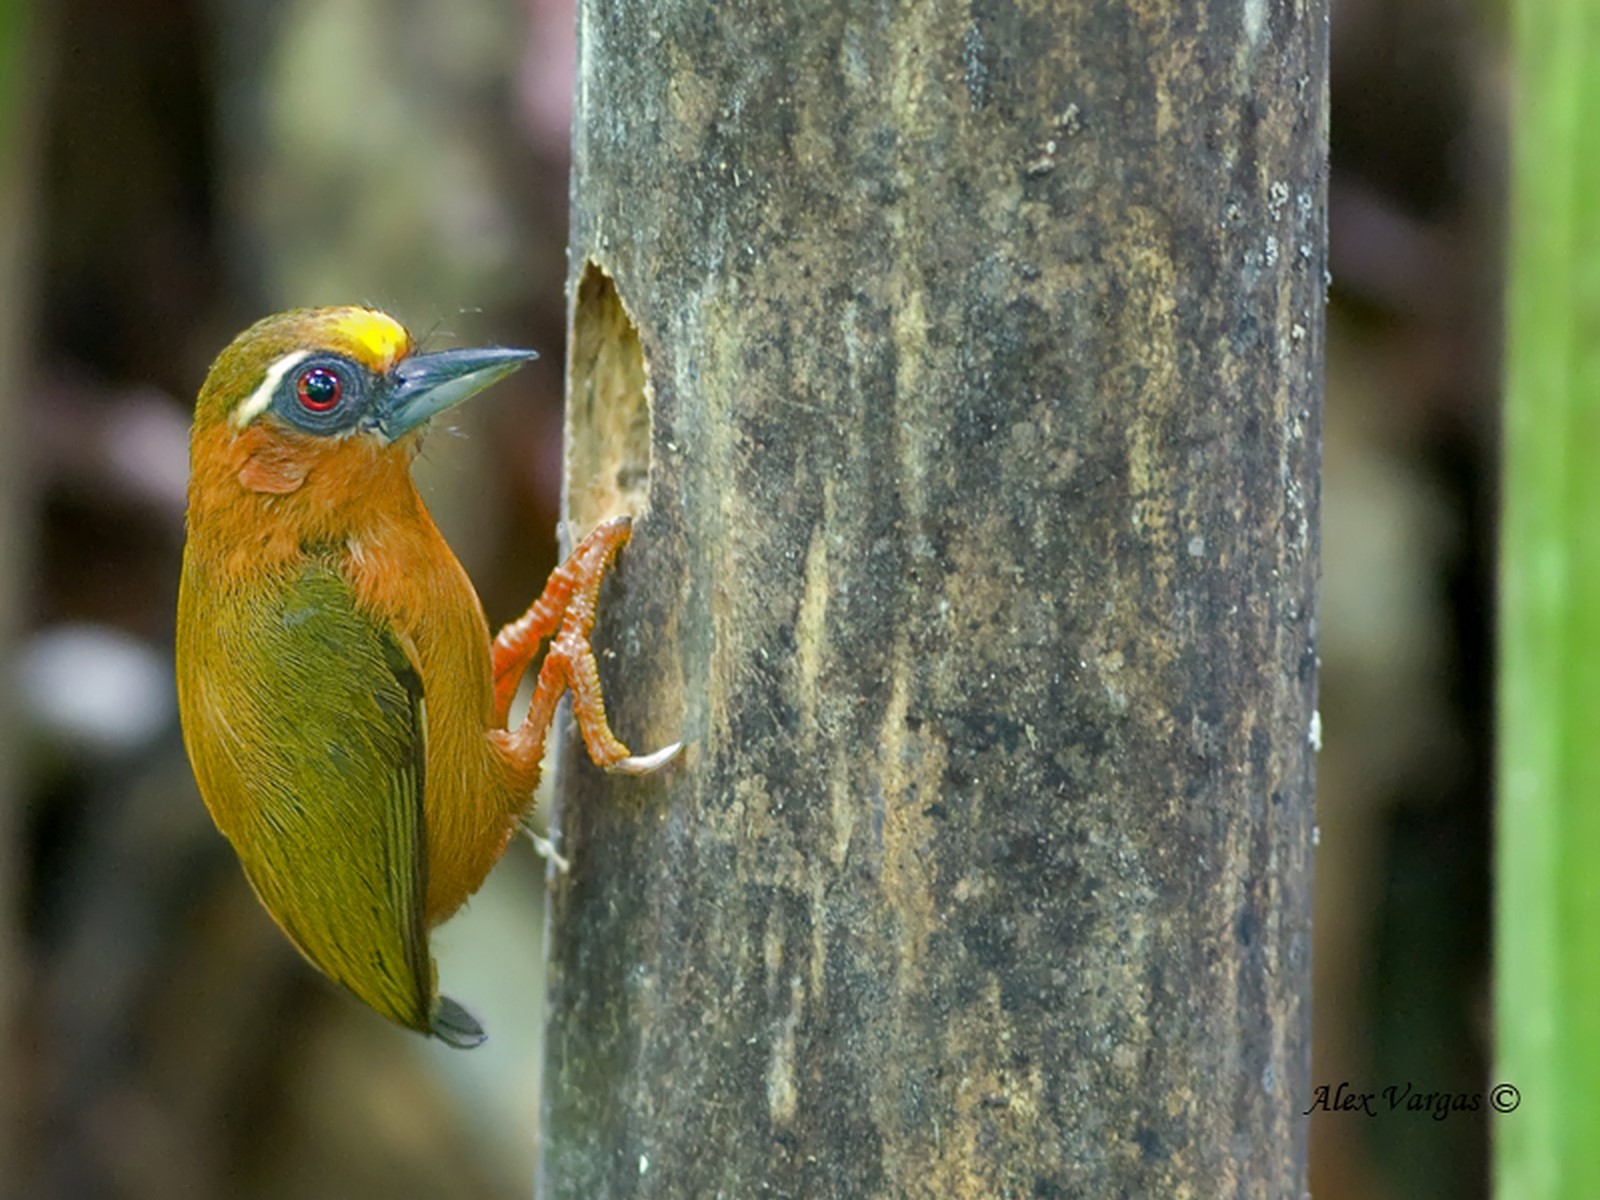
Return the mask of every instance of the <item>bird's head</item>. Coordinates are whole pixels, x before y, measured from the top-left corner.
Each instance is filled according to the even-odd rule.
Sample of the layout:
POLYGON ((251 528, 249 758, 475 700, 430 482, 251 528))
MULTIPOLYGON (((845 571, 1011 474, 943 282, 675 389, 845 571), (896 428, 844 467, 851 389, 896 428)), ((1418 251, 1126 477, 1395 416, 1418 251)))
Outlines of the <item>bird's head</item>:
POLYGON ((295 309, 263 319, 239 335, 216 359, 203 385, 196 406, 192 445, 191 505, 197 497, 220 500, 242 492, 281 497, 310 489, 323 493, 320 504, 409 465, 427 421, 508 374, 535 355, 530 351, 492 348, 420 353, 402 324, 380 311, 357 307, 295 309))
POLYGON ((497 348, 453 350, 419 355, 406 328, 385 313, 361 307, 295 309, 260 320, 235 338, 214 363, 203 386, 196 409, 196 427, 230 426, 236 434, 257 426, 281 434, 337 439, 369 435, 387 446, 399 442, 425 422, 511 372, 535 355, 529 351, 497 348))

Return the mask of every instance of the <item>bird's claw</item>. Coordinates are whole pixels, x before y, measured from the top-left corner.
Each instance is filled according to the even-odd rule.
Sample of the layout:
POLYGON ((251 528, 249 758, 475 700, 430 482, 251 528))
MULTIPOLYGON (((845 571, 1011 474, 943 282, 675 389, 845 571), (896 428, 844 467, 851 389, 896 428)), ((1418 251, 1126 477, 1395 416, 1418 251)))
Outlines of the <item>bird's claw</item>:
POLYGON ((539 855, 554 866, 558 874, 565 875, 570 874, 570 861, 558 852, 550 840, 526 827, 525 831, 532 842, 539 855))
POLYGON ((674 759, 681 751, 683 745, 681 741, 672 743, 646 755, 634 755, 622 758, 606 767, 609 772, 639 776, 654 772, 674 759))

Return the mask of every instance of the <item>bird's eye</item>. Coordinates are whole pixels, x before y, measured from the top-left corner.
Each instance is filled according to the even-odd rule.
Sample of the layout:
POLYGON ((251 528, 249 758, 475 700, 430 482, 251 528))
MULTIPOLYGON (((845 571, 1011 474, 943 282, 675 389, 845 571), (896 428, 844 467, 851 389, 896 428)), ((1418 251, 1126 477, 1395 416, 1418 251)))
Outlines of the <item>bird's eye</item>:
POLYGON ((296 395, 301 405, 310 412, 325 413, 337 406, 343 393, 343 385, 339 377, 334 371, 321 367, 314 367, 300 375, 296 384, 296 395))

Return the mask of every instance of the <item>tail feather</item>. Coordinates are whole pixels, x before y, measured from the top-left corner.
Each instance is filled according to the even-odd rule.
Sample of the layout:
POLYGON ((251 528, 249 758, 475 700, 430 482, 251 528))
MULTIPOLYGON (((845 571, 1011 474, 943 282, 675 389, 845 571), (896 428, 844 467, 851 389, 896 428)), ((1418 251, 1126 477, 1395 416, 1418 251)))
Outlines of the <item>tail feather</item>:
POLYGON ((486 1035, 479 1021, 458 1002, 448 997, 441 996, 431 1022, 431 1033, 447 1044, 458 1049, 470 1049, 481 1045, 486 1039, 486 1035))

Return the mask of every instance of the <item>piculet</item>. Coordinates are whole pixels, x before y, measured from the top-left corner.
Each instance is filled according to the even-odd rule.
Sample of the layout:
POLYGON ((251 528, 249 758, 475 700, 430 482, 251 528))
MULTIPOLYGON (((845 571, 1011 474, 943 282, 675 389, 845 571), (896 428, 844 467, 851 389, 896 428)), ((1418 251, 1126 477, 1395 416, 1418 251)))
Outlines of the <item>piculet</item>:
POLYGON ((513 349, 460 349, 421 354, 403 326, 380 311, 350 307, 295 310, 266 318, 239 335, 215 361, 198 396, 191 437, 191 474, 176 636, 177 679, 184 740, 203 799, 269 913, 308 960, 385 1017, 463 1048, 483 1041, 482 1027, 459 1003, 439 995, 428 934, 478 889, 531 807, 549 724, 566 688, 591 759, 615 772, 648 773, 672 758, 678 745, 636 758, 609 730, 590 637, 601 580, 631 531, 627 517, 601 524, 554 573, 537 602, 491 641, 482 604, 414 488, 409 469, 429 420, 516 369, 534 354, 513 349), (520 681, 546 638, 550 639, 526 720, 508 730, 509 710, 520 681))

